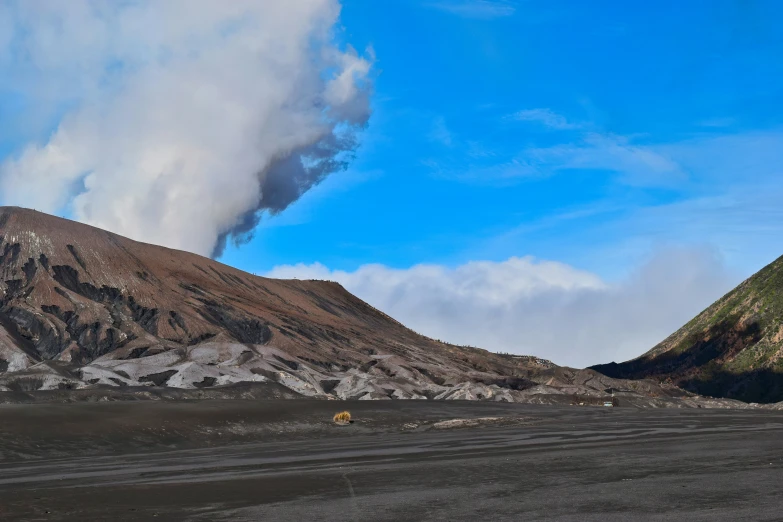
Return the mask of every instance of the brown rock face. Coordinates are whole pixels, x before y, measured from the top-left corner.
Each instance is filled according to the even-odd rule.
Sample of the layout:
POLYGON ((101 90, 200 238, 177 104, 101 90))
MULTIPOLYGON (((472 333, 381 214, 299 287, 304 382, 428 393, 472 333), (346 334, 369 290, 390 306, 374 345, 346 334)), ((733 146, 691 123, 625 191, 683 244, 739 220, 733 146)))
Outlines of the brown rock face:
POLYGON ((336 283, 324 281, 273 280, 254 276, 198 255, 141 243, 79 223, 20 208, 0 208, 0 389, 37 389, 107 385, 164 385, 188 388, 211 386, 249 380, 274 381, 306 395, 376 398, 433 397, 460 383, 479 382, 498 390, 525 387, 521 380, 513 381, 523 363, 481 350, 453 346, 422 337, 357 298, 336 283))

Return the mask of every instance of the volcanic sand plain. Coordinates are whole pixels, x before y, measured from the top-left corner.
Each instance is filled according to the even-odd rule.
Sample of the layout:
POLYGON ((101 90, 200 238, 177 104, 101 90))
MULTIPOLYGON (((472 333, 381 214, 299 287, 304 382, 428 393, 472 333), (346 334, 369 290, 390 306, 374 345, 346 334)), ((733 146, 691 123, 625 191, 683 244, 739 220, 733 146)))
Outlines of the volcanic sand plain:
POLYGON ((144 401, 0 404, 0 521, 141 521, 376 520, 560 520, 781 520, 783 480, 783 412, 754 410, 609 408, 472 402, 406 401, 236 400, 144 401), (355 422, 345 427, 332 424, 333 413, 349 410, 355 422))

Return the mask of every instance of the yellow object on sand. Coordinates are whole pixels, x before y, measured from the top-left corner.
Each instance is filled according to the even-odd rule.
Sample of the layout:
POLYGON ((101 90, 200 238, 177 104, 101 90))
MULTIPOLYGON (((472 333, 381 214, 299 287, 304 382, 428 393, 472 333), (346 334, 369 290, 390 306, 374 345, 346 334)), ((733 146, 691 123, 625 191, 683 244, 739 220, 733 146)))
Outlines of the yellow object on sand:
POLYGON ((342 411, 344 412, 337 413, 333 418, 334 422, 338 424, 344 425, 345 424, 349 424, 351 420, 351 414, 347 411, 342 411))

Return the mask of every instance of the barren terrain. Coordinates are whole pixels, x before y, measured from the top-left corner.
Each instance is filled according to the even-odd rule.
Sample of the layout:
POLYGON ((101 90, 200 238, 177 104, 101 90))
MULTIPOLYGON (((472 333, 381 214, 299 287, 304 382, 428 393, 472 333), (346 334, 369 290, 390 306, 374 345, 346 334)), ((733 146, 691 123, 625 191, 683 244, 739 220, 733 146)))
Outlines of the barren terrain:
POLYGON ((234 400, 228 401, 136 402, 0 405, 0 520, 220 521, 225 520, 568 520, 780 520, 779 485, 783 479, 783 412, 754 410, 652 409, 522 405, 480 402, 395 401, 234 400), (355 423, 344 427, 332 425, 330 416, 344 407, 353 412, 355 423))
POLYGON ((0 391, 23 393, 31 391, 115 387, 162 386, 183 389, 202 389, 242 382, 275 383, 303 396, 376 399, 441 398, 489 398, 513 400, 505 391, 530 387, 519 372, 552 365, 534 358, 508 358, 479 349, 449 345, 415 333, 332 282, 267 279, 249 274, 198 255, 138 242, 89 226, 23 208, 0 208, 0 391))
POLYGON ((243 382, 266 386, 264 397, 304 397, 350 399, 425 399, 544 403, 564 403, 575 395, 599 402, 613 391, 632 403, 659 406, 682 400, 681 406, 740 407, 730 401, 709 401, 658 380, 632 381, 607 377, 594 371, 565 369, 537 357, 503 355, 476 348, 446 344, 418 334, 344 290, 337 282, 280 280, 254 276, 201 256, 134 241, 100 229, 26 209, 0 207, 0 403, 29 400, 59 394, 62 400, 110 400, 119 396, 139 398, 232 398, 236 391, 224 389, 243 382))

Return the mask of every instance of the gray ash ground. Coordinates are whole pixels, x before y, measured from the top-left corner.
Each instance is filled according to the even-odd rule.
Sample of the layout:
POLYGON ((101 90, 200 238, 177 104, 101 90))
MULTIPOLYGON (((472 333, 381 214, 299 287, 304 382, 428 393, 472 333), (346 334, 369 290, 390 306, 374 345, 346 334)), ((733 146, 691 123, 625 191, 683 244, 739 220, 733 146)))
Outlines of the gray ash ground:
POLYGON ((125 521, 391 520, 780 520, 780 486, 783 482, 783 412, 758 410, 656 409, 586 407, 464 402, 406 401, 207 400, 91 403, 38 403, 0 406, 0 520, 125 521), (351 411, 356 422, 349 427, 335 427, 330 416, 343 409, 351 411))

